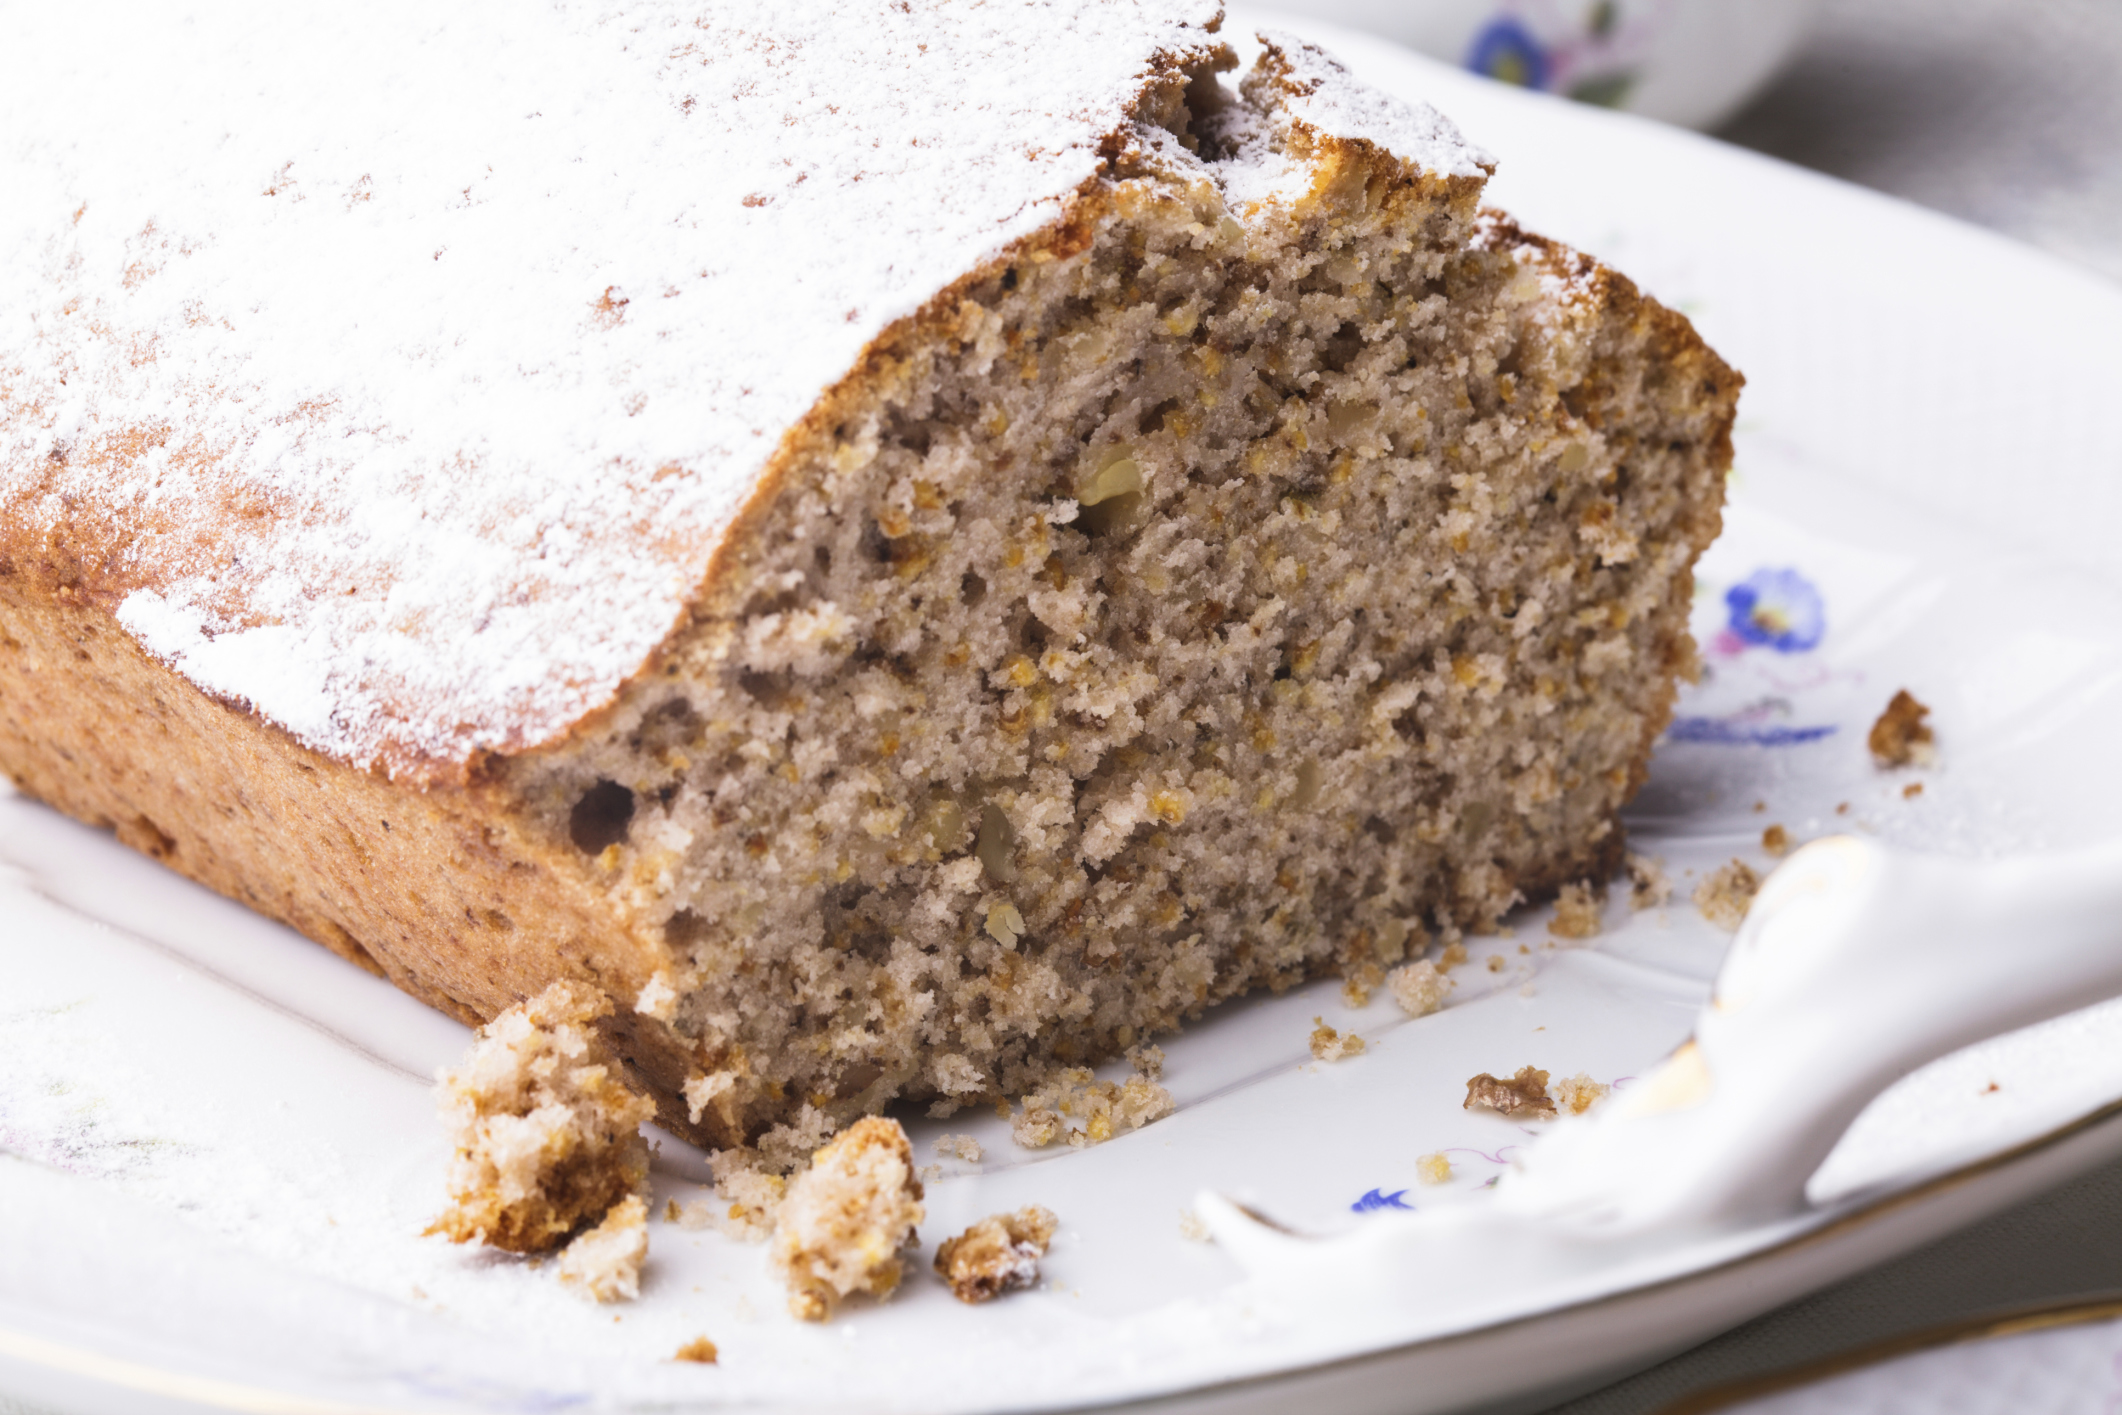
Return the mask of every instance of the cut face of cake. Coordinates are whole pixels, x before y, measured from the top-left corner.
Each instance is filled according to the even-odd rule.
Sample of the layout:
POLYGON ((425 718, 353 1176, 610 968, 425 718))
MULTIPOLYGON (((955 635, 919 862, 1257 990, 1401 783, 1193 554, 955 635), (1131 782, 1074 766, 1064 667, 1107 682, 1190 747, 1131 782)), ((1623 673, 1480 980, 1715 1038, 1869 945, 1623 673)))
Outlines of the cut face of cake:
MULTIPOLYGON (((1738 380, 1686 323, 1609 270, 1478 207, 1490 163, 1436 114, 1365 91, 1316 49, 1270 36, 1240 81, 1214 15, 1181 6, 1060 7, 1040 22, 882 14, 869 24, 823 3, 719 12, 698 36, 657 19, 625 42, 582 15, 521 42, 586 45, 581 74, 539 70, 467 99, 552 112, 638 59, 669 105, 611 119, 641 146, 605 154, 664 225, 584 224, 578 175, 540 189, 497 166, 489 217, 446 214, 388 134, 329 209, 174 207, 162 227, 70 234, 83 179, 40 168, 50 210, 21 242, 47 322, 1 357, 8 474, 0 509, 0 628, 24 648, 0 664, 0 756, 18 783, 473 1020, 569 977, 618 999, 620 1042, 678 1131, 793 1163, 838 1127, 899 1098, 950 1108, 1018 1097, 1254 989, 1403 963, 1443 930, 1490 927, 1513 903, 1614 873, 1624 853, 1618 821, 1694 655, 1685 627, 1694 560, 1717 534, 1738 380), (265 221, 422 247, 376 298, 431 298, 367 364, 342 367, 292 333, 298 358, 261 373, 275 318, 307 308, 280 293, 226 328, 170 314, 228 292, 185 282, 265 221), (594 236, 577 307, 539 323, 556 262, 536 220, 594 236), (673 203, 662 153, 684 149, 723 185, 673 203), (480 319, 507 310, 537 358, 489 342, 480 319), (442 282, 451 239, 487 264, 442 282), (153 233, 189 222, 196 258, 153 233), (439 375, 467 402, 414 396, 439 375), (160 362, 127 364, 148 328, 160 362)), ((449 152, 476 152, 489 120, 437 101, 449 152)), ((496 149, 537 175, 539 155, 494 126, 496 149)), ((475 46, 479 10, 433 42, 475 46)))

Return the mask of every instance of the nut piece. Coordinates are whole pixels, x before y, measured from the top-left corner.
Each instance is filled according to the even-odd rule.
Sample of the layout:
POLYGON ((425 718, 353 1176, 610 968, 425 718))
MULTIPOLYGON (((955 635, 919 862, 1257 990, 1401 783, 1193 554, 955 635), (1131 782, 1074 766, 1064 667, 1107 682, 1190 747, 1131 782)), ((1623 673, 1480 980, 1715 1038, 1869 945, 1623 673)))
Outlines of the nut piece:
POLYGON ((777 1213, 772 1258, 790 1288, 790 1311, 802 1320, 827 1321, 840 1300, 857 1292, 883 1298, 897 1287, 903 1272, 899 1251, 916 1240, 915 1226, 923 1219, 922 1188, 914 1168, 911 1147, 900 1124, 888 1119, 868 1116, 813 1153, 811 1166, 793 1179, 777 1213))
POLYGON ((1711 873, 1693 893, 1693 902, 1704 918, 1717 927, 1733 932, 1739 928, 1762 881, 1756 872, 1740 860, 1733 859, 1726 865, 1711 873))
POLYGON ((1868 746, 1876 765, 1883 770, 1912 764, 1928 766, 1935 760, 1933 731, 1924 721, 1930 710, 1902 688, 1894 696, 1869 733, 1868 746))
POLYGON ((1039 1276, 1038 1260, 1046 1253, 1058 1222, 1051 1211, 1033 1204, 1010 1214, 994 1214, 940 1245, 933 1266, 959 1300, 969 1303, 987 1302, 1001 1293, 1035 1285, 1039 1276))
POLYGON ((706 1364, 717 1364, 719 1357, 718 1349, 713 1341, 702 1335, 679 1347, 672 1357, 672 1361, 706 1364))
POLYGON ((640 1272, 647 1253, 647 1209, 640 1195, 630 1195, 612 1209, 598 1226, 576 1237, 563 1252, 557 1269, 560 1282, 578 1295, 600 1303, 638 1298, 640 1272))
POLYGON ((591 988, 561 981, 483 1026, 464 1060, 438 1082, 438 1099, 456 1147, 448 1178, 452 1205, 427 1229, 460 1243, 478 1240, 518 1254, 551 1251, 586 1223, 595 1223, 647 1181, 648 1149, 639 1127, 654 1117, 654 1103, 627 1086, 621 1064, 592 1025, 612 1011, 610 1001, 591 988))
POLYGON ((1438 1011, 1453 983, 1430 960, 1419 960, 1394 970, 1388 977, 1388 985, 1394 999, 1403 1010, 1413 1016, 1424 1016, 1438 1011))
POLYGON ((1549 1072, 1526 1065, 1507 1081, 1481 1072, 1469 1080, 1464 1109, 1487 1109, 1506 1116, 1525 1116, 1542 1119, 1553 1119, 1557 1111, 1547 1092, 1549 1072))

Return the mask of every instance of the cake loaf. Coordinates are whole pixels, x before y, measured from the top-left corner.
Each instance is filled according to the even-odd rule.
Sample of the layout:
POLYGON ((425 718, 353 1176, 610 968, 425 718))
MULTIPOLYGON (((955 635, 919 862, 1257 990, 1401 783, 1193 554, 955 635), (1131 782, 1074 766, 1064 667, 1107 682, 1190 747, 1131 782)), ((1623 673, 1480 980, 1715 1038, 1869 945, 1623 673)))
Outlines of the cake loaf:
POLYGON ((1616 274, 1479 207, 1492 162, 1433 111, 1373 93, 1301 41, 1264 35, 1244 73, 1215 8, 1185 0, 378 4, 84 2, 23 13, 0 67, 0 454, 0 761, 18 786, 472 1022, 568 979, 615 999, 614 1038, 679 1133, 788 1160, 887 1102, 993 1103, 1175 1027, 1227 997, 1390 964, 1619 861, 1618 822, 1690 663, 1691 564, 1717 533, 1739 380, 1688 326, 1616 274))

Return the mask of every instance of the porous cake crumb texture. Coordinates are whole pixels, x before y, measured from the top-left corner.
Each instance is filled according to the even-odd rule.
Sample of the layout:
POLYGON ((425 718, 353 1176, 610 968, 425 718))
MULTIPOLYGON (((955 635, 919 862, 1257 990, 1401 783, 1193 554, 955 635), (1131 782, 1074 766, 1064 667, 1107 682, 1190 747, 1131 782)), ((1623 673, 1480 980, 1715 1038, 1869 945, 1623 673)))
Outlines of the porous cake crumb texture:
POLYGON ((1706 877, 1693 893, 1693 902, 1704 918, 1717 927, 1729 931, 1736 931, 1740 926, 1761 883, 1761 876, 1743 861, 1733 859, 1706 877))
POLYGON ((1559 938, 1577 940, 1593 937, 1601 931, 1606 890, 1603 885, 1590 882, 1580 882, 1564 885, 1557 896, 1553 916, 1548 925, 1549 932, 1559 938))
POLYGON ((817 1151, 808 1168, 791 1180, 776 1217, 771 1258, 790 1289, 790 1312, 805 1321, 827 1321, 842 1300, 857 1293, 883 1298, 895 1290, 903 1274, 901 1251, 916 1240, 916 1226, 924 1217, 922 1187, 914 1168, 911 1146, 897 1121, 867 1116, 817 1151))
POLYGON ((1015 1212, 986 1217, 940 1245, 933 1264, 958 1299, 968 1303, 985 1302, 1007 1291, 1031 1287, 1039 1280, 1039 1259, 1045 1255, 1058 1224, 1054 1214, 1041 1206, 1028 1206, 1015 1212))
POLYGON ((1897 691, 1869 732, 1868 747, 1876 765, 1883 770, 1911 765, 1930 766, 1935 760, 1934 735, 1925 720, 1931 711, 1904 688, 1897 691))
POLYGON ((441 1078, 437 1094, 455 1146, 448 1177, 452 1205, 428 1229, 458 1242, 479 1241, 522 1254, 549 1251, 645 1186, 649 1152, 639 1127, 654 1117, 654 1104, 627 1084, 622 1066, 594 1026, 611 1012, 609 1001, 591 987, 558 982, 536 997, 502 1013, 480 1031, 464 1062, 441 1078))
POLYGON ((1425 959, 1401 966, 1389 975, 1388 985, 1395 1002, 1411 1016, 1424 1016, 1439 1010, 1453 984, 1433 962, 1425 959))
POLYGON ((1463 1108, 1470 1110, 1485 1109, 1506 1116, 1548 1119, 1555 1117, 1556 1108, 1548 1093, 1549 1072, 1526 1065, 1507 1081, 1483 1072, 1469 1079, 1463 1108))
POLYGON ((1550 1094, 1560 1111, 1574 1115, 1581 1115, 1608 1095, 1611 1088, 1581 1072, 1573 1076, 1554 1082, 1550 1088, 1550 1094))
POLYGON ((648 1245, 646 1204, 639 1194, 630 1194, 607 1213, 598 1225, 573 1239, 561 1255, 557 1274, 563 1286, 598 1303, 638 1298, 640 1273, 646 1258, 648 1245))

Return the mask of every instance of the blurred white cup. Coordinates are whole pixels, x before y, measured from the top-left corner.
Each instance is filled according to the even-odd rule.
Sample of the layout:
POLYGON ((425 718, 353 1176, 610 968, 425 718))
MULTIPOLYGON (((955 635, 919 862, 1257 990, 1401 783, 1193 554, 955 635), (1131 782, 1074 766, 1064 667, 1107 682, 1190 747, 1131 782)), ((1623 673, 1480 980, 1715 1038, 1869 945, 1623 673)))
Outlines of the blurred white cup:
POLYGON ((1711 128, 1736 112, 1782 69, 1814 19, 1819 0, 1253 0, 1249 10, 1279 10, 1368 31, 1490 77, 1695 128, 1711 128))

